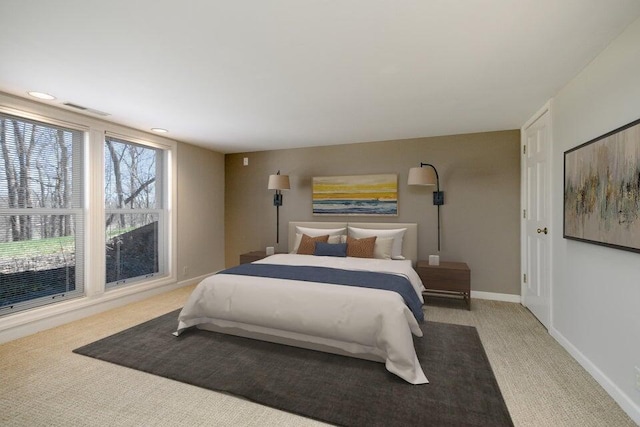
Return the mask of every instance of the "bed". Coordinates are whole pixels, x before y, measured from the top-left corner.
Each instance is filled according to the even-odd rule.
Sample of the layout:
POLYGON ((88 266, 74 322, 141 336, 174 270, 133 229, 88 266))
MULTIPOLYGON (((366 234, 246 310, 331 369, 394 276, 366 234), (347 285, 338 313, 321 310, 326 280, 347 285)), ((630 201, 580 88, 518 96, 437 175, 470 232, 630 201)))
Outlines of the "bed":
MULTIPOLYGON (((421 337, 420 323, 423 285, 413 267, 417 256, 417 224, 390 223, 290 222, 289 227, 289 249, 300 248, 301 240, 331 232, 329 242, 345 242, 347 234, 364 240, 371 234, 381 234, 377 237, 376 254, 382 258, 360 258, 339 256, 291 254, 276 254, 255 262, 228 269, 206 278, 196 287, 179 315, 177 336, 192 327, 371 360, 384 363, 387 370, 412 384, 429 383, 417 358, 413 344, 413 336, 421 337), (384 287, 390 283, 398 289, 368 288, 381 283, 384 287), (403 228, 402 239, 397 238, 403 228)), ((329 245, 322 248, 341 248, 345 245, 329 245)))

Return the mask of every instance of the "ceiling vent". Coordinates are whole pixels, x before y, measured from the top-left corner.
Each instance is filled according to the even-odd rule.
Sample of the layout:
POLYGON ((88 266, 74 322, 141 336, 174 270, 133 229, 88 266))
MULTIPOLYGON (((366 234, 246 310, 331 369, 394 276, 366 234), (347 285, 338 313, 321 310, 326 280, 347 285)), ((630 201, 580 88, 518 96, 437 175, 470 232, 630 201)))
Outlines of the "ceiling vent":
POLYGON ((63 105, 79 110, 91 113, 102 116, 110 116, 110 114, 105 112, 86 107, 76 104, 68 102, 64 102, 63 105))

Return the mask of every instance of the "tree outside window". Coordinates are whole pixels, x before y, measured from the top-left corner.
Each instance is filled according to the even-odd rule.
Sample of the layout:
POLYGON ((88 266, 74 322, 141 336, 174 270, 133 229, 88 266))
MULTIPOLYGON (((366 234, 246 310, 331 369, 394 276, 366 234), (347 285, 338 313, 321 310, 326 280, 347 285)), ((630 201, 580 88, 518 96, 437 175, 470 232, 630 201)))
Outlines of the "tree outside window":
POLYGON ((83 233, 82 192, 82 155, 84 132, 41 122, 0 114, 0 314, 47 303, 83 293, 83 266, 77 263, 83 259, 82 237, 83 233))
POLYGON ((107 289, 153 276, 161 272, 163 265, 159 247, 162 236, 162 224, 164 213, 162 209, 162 166, 163 152, 159 149, 107 136, 105 143, 105 200, 106 260, 106 275, 107 289))

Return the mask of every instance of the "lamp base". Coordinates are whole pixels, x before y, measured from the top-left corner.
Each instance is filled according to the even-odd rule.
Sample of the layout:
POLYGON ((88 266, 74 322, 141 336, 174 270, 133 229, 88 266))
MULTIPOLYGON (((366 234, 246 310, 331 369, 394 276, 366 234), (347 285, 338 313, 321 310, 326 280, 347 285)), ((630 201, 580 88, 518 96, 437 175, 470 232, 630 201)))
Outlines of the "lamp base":
POLYGON ((444 192, 442 191, 435 191, 437 192, 433 192, 433 204, 436 205, 443 205, 444 203, 444 192))

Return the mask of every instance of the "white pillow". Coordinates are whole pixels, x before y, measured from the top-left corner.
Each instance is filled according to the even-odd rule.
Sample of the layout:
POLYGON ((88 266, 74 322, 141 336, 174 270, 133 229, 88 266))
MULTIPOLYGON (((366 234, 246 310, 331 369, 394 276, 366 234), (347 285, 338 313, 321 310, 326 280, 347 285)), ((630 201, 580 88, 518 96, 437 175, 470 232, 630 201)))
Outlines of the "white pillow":
POLYGON ((383 259, 391 259, 391 255, 393 243, 394 239, 390 237, 388 238, 377 238, 375 242, 374 251, 374 258, 383 259))
POLYGON ((304 227, 300 226, 296 226, 296 233, 306 234, 310 237, 314 237, 326 235, 339 235, 346 234, 346 228, 327 229, 315 228, 304 227))
MULTIPOLYGON (((324 235, 329 234, 329 237, 327 243, 333 244, 342 243, 346 242, 346 235, 335 234, 333 235, 326 233, 310 235, 306 233, 296 233, 296 238, 294 244, 294 249, 289 253, 293 254, 297 253, 303 234, 305 234, 310 237, 315 237, 324 235)), ((320 230, 319 228, 314 230, 320 230)), ((346 229, 341 229, 344 230, 346 229)))
POLYGON ((346 242, 346 235, 329 235, 329 237, 327 243, 331 244, 335 244, 344 243, 343 241, 342 243, 343 237, 346 242))
POLYGON ((396 229, 365 229, 352 227, 348 226, 348 234, 354 238, 358 239, 375 236, 379 238, 393 238, 393 242, 391 254, 392 259, 400 260, 405 259, 402 253, 402 246, 404 234, 407 230, 406 228, 396 229))

